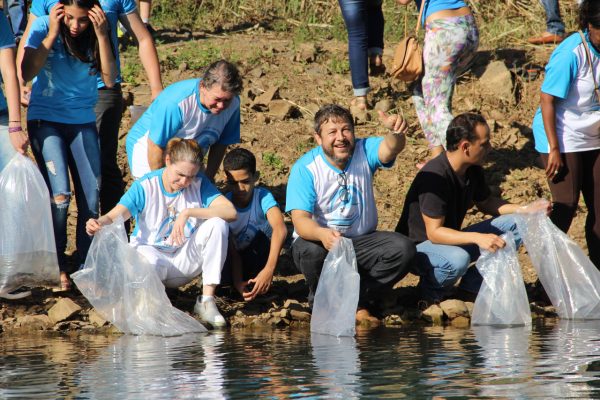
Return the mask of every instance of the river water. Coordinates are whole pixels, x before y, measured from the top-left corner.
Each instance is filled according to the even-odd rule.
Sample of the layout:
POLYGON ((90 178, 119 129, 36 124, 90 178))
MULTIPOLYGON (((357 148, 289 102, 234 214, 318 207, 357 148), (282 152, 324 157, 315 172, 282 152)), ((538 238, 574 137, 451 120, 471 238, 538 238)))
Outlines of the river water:
POLYGON ((156 399, 211 398, 416 398, 543 398, 547 399, 584 398, 600 398, 600 321, 575 321, 541 320, 532 328, 510 328, 476 327, 461 329, 448 327, 384 328, 359 332, 355 338, 338 339, 320 335, 312 335, 306 330, 245 331, 239 330, 167 338, 85 334, 25 336, 0 335, 0 398, 156 399))

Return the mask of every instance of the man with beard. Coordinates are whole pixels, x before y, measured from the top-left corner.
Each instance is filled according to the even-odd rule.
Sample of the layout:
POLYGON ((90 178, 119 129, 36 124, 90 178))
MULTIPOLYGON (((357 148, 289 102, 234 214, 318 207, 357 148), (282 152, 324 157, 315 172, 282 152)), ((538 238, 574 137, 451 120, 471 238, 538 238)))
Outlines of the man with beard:
POLYGON ((309 302, 312 303, 325 257, 340 237, 344 236, 352 240, 357 260, 358 271, 361 277, 358 310, 356 316, 357 322, 367 321, 374 323, 379 322, 368 309, 385 288, 390 288, 407 273, 415 255, 415 247, 408 238, 399 233, 377 231, 377 212, 373 190, 373 175, 378 168, 390 168, 405 145, 406 122, 399 115, 389 115, 379 112, 380 121, 390 132, 384 137, 355 138, 353 118, 348 110, 338 105, 324 105, 315 115, 314 138, 319 146, 311 150, 299 159, 292 168, 287 187, 287 197, 286 212, 290 212, 295 231, 292 253, 295 264, 304 275, 309 288, 309 302))

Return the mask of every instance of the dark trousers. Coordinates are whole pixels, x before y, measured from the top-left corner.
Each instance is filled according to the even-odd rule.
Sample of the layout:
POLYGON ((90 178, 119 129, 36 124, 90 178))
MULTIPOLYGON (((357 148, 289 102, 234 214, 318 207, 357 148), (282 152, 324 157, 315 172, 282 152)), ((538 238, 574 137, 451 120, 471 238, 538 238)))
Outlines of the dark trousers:
MULTIPOLYGON (((563 168, 555 178, 547 180, 552 194, 553 208, 550 217, 553 223, 564 232, 568 231, 576 212, 581 192, 588 209, 585 225, 585 234, 588 247, 589 257, 596 267, 600 269, 600 150, 585 151, 570 153, 562 153, 563 168)), ((548 154, 541 154, 543 165, 547 166, 548 154)))
MULTIPOLYGON (((271 243, 269 238, 263 232, 259 231, 249 245, 244 249, 238 251, 242 262, 242 279, 246 281, 257 276, 267 263, 270 251, 270 247, 271 243)), ((221 285, 229 285, 233 284, 233 278, 231 258, 228 254, 221 275, 221 285)))
MULTIPOLYGON (((365 307, 368 302, 381 295, 381 289, 390 288, 407 274, 412 266, 416 251, 414 243, 402 234, 394 232, 384 232, 376 231, 357 237, 351 238, 356 256, 358 271, 361 276, 359 306, 365 307)), ((309 302, 312 303, 324 261, 328 253, 320 242, 307 241, 299 237, 294 242, 292 246, 292 255, 296 266, 303 274, 309 287, 309 302)))
POLYGON ((102 184, 100 192, 100 210, 102 215, 107 213, 117 204, 124 192, 125 185, 123 180, 121 171, 117 163, 117 157, 119 133, 119 129, 123 111, 124 104, 120 85, 116 85, 114 88, 110 89, 105 88, 98 91, 98 100, 95 108, 96 118, 96 123, 99 135, 101 155, 101 168, 102 184))

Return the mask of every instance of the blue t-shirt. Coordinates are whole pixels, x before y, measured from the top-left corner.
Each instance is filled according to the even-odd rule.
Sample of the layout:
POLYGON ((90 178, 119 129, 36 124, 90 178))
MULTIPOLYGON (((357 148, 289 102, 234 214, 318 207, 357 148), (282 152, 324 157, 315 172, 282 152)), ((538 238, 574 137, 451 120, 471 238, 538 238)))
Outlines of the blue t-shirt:
MULTIPOLYGON (((452 10, 461 8, 466 6, 466 3, 462 0, 424 0, 427 2, 424 6, 423 14, 421 23, 424 25, 427 18, 434 13, 439 11, 446 10, 452 10)), ((421 5, 421 0, 415 0, 418 10, 421 5)))
MULTIPOLYGON (((252 198, 249 204, 244 208, 240 208, 236 207, 237 215, 237 219, 229 223, 230 231, 234 236, 237 250, 242 250, 248 247, 259 231, 264 233, 269 239, 272 234, 272 228, 267 218, 267 214, 268 210, 274 207, 279 207, 272 194, 267 189, 260 187, 255 187, 253 191, 252 198)), ((232 201, 232 193, 227 193, 226 197, 232 201)))
MULTIPOLYGON (((110 28, 110 35, 115 57, 117 72, 116 83, 122 83, 117 30, 117 26, 119 17, 132 13, 136 11, 136 4, 134 0, 100 0, 100 4, 108 20, 110 28)), ((30 9, 31 14, 37 17, 49 15, 51 9, 59 0, 33 0, 30 9)), ((105 85, 99 73, 97 79, 98 88, 103 88, 105 85)))
MULTIPOLYGON (((600 104, 594 93, 594 74, 596 81, 600 82, 600 55, 590 43, 587 32, 584 33, 590 51, 592 67, 587 60, 586 53, 580 34, 575 33, 568 37, 554 50, 546 67, 545 78, 541 88, 541 92, 554 96, 556 133, 561 152, 575 152, 593 150, 600 148, 600 104)), ((543 123, 541 108, 537 109, 532 125, 536 150, 541 153, 548 153, 548 142, 543 123)))
MULTIPOLYGON (((196 177, 188 187, 173 193, 167 192, 163 184, 162 177, 165 168, 161 168, 146 175, 139 180, 135 181, 126 193, 120 199, 119 204, 125 206, 136 220, 136 228, 131 237, 131 244, 136 245, 152 245, 163 251, 170 252, 174 251, 179 247, 166 242, 171 232, 174 222, 181 211, 188 208, 207 208, 221 194, 213 184, 202 174, 196 177)), ((204 220, 189 217, 184 230, 185 237, 189 238, 204 220)))
MULTIPOLYGON (((59 35, 55 41, 44 65, 33 81, 31 96, 26 119, 31 120, 38 119, 55 122, 73 124, 80 124, 92 122, 96 120, 94 109, 98 94, 95 74, 91 74, 91 64, 82 62, 66 52, 63 42, 59 35)), ((36 18, 32 25, 25 46, 37 49, 48 34, 49 28, 49 16, 36 18)))
POLYGON ((329 162, 320 146, 311 150, 299 159, 292 168, 287 186, 287 194, 286 213, 295 210, 302 210, 311 213, 314 220, 321 226, 337 230, 347 237, 354 237, 372 232, 376 229, 378 220, 373 188, 373 176, 376 170, 383 167, 387 168, 393 165, 393 161, 385 165, 379 160, 378 151, 383 138, 379 137, 356 140, 354 153, 343 172, 329 162))
MULTIPOLYGON (((15 47, 15 39, 7 19, 3 12, 0 18, 0 50, 8 48, 15 47)), ((7 103, 2 91, 0 87, 0 112, 5 112, 7 109, 7 103)))
POLYGON ((142 115, 130 131, 126 140, 126 148, 131 172, 134 177, 139 178, 150 171, 147 157, 148 151, 147 145, 148 139, 161 148, 165 148, 169 140, 174 137, 196 140, 205 152, 215 143, 226 145, 240 143, 240 101, 238 96, 234 97, 229 106, 218 114, 213 114, 201 104, 199 85, 201 79, 189 79, 172 84, 165 88, 142 115))

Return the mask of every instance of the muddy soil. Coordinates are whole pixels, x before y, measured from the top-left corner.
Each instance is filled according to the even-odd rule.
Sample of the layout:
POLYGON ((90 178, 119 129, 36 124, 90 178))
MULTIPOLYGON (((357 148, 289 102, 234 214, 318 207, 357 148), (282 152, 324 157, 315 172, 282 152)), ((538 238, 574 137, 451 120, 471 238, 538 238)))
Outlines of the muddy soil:
MULTIPOLYGON (((202 32, 187 33, 159 31, 157 38, 161 61, 178 53, 180 46, 190 46, 201 52, 208 48, 222 49, 222 55, 236 59, 245 78, 242 99, 242 145, 255 153, 261 175, 261 184, 270 189, 283 208, 287 178, 292 165, 301 155, 314 146, 311 129, 314 112, 325 103, 337 103, 348 106, 351 99, 351 85, 348 71, 339 72, 339 60, 347 59, 347 46, 344 42, 323 39, 312 44, 296 44, 289 34, 266 31, 259 28, 234 33, 206 34, 202 32)), ((536 78, 523 72, 532 67, 545 65, 553 47, 527 47, 515 49, 489 49, 483 42, 470 70, 461 77, 453 98, 453 112, 479 111, 487 118, 492 129, 493 152, 489 158, 486 173, 493 192, 512 202, 526 203, 541 197, 551 198, 543 171, 538 165, 530 125, 538 104, 543 72, 536 78), (510 97, 502 97, 481 80, 486 70, 493 61, 501 61, 510 71, 513 89, 509 91, 510 97)), ((403 114, 410 124, 407 146, 391 169, 378 172, 375 179, 375 193, 379 214, 379 230, 393 230, 401 212, 405 194, 417 171, 416 164, 427 158, 427 144, 417 119, 409 90, 404 83, 394 82, 386 75, 371 78, 372 91, 369 98, 372 105, 403 114)), ((233 325, 267 324, 279 326, 306 322, 306 316, 297 313, 306 311, 306 287, 294 267, 287 247, 281 256, 272 290, 268 295, 250 304, 243 303, 226 288, 221 290, 219 304, 233 325), (282 311, 287 298, 299 300, 300 306, 288 305, 287 309, 296 308, 296 319, 282 311)), ((84 309, 73 318, 79 323, 63 324, 59 329, 68 330, 87 326, 89 305, 76 289, 69 293, 55 294, 44 290, 29 300, 1 302, 0 309, 4 331, 14 326, 19 316, 44 313, 62 296, 68 296, 84 309)), ((414 290, 418 277, 408 274, 382 302, 379 312, 382 317, 404 313, 404 319, 419 315, 414 290)), ((176 81, 201 75, 202 70, 189 68, 189 63, 183 62, 173 68, 163 70, 163 82, 167 85, 176 81)), ((174 305, 191 313, 198 290, 196 285, 169 292, 174 305)), ((357 120, 357 136, 382 135, 386 132, 379 124, 375 113, 370 113, 357 120)), ((137 86, 124 84, 125 97, 128 104, 149 105, 149 89, 143 81, 137 86)), ((124 141, 131 124, 129 112, 125 110, 120 135, 121 145, 118 157, 127 183, 131 182, 127 166, 124 141)), ((583 230, 585 208, 582 203, 569 234, 585 249, 583 230)), ((526 283, 530 286, 537 278, 525 251, 521 248, 520 259, 526 283)), ((73 250, 76 209, 74 202, 71 207, 69 250, 73 250)), ((477 222, 487 217, 478 212, 470 211, 464 224, 477 222)), ((389 64, 394 45, 388 42, 384 60, 389 64)), ((224 177, 219 175, 216 181, 222 185, 224 177)), ((506 87, 499 87, 497 91, 506 93, 506 87)), ((290 219, 286 217, 287 226, 292 229, 290 219)))

